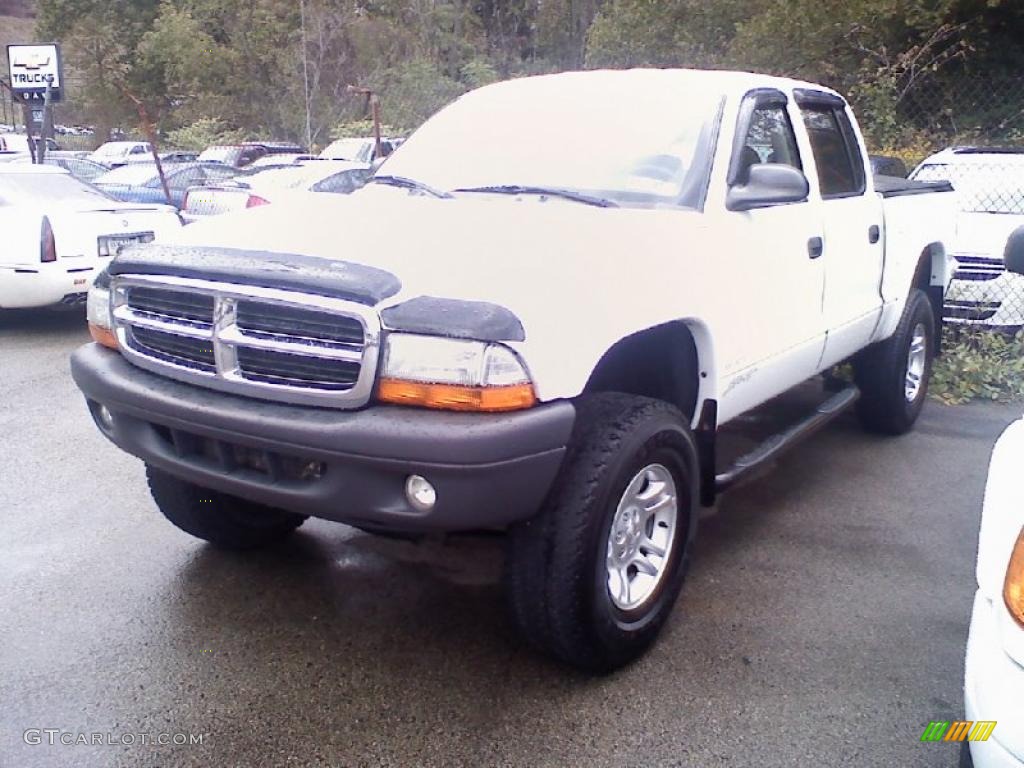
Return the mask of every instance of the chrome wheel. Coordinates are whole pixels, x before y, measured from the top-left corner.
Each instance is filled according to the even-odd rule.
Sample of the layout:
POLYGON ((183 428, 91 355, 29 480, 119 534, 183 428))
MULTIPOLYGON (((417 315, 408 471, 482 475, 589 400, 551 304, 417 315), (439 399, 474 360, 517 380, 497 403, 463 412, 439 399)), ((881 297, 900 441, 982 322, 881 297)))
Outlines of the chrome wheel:
POLYGON ((905 382, 905 399, 910 403, 916 401, 921 389, 927 361, 927 347, 928 341, 926 329, 924 323, 918 323, 914 328, 908 355, 908 361, 905 382))
POLYGON ((665 576, 675 542, 678 516, 678 498, 675 480, 669 470, 661 464, 650 464, 639 471, 628 484, 619 502, 612 521, 608 537, 606 559, 608 593, 614 605, 622 611, 632 610, 644 603, 654 594, 665 576))

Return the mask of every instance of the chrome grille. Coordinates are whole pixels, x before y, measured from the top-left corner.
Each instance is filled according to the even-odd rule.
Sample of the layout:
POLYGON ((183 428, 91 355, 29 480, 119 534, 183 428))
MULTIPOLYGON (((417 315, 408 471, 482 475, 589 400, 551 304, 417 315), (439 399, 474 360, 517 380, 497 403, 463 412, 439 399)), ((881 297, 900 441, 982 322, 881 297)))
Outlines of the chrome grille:
POLYGON ((223 391, 283 402, 339 408, 356 408, 368 402, 376 370, 380 331, 378 317, 373 310, 353 302, 290 291, 165 276, 127 275, 112 278, 112 311, 117 338, 127 359, 141 367, 177 379, 223 391))

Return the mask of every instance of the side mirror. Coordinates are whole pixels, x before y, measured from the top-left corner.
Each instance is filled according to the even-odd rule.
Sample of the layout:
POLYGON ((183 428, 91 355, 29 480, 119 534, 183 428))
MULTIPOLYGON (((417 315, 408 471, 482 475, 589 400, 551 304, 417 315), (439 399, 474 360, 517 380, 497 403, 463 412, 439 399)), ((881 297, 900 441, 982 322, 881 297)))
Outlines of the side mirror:
POLYGON ((1007 271, 1024 275, 1024 226, 1016 229, 1009 237, 1004 252, 1004 261, 1007 271))
POLYGON ((725 205, 729 210, 742 211, 784 203, 798 202, 806 199, 809 193, 809 184, 801 170, 782 164, 753 164, 749 170, 749 177, 746 184, 738 184, 729 188, 725 205))

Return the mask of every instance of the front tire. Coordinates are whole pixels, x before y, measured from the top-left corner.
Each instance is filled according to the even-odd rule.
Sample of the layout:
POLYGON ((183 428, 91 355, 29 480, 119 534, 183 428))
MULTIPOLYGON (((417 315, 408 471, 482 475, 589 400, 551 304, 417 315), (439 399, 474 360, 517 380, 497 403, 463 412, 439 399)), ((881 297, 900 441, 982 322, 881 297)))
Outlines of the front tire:
POLYGON ((195 485, 147 465, 146 474, 152 497, 165 517, 181 530, 223 549, 251 549, 265 546, 278 542, 302 524, 306 516, 262 505, 195 485))
POLYGON ((514 527, 510 533, 506 572, 506 588, 513 619, 521 634, 536 648, 572 665, 591 671, 611 671, 638 657, 652 644, 671 612, 683 582, 696 529, 699 473, 696 446, 687 422, 677 408, 658 400, 619 394, 599 394, 582 399, 577 406, 576 426, 559 476, 538 516, 514 527))
POLYGON ((936 324, 931 304, 923 290, 915 289, 911 294, 896 331, 892 337, 865 350, 854 360, 854 377, 862 395, 858 403, 858 413, 865 430, 881 434, 898 435, 908 432, 916 422, 926 400, 934 353, 936 324))

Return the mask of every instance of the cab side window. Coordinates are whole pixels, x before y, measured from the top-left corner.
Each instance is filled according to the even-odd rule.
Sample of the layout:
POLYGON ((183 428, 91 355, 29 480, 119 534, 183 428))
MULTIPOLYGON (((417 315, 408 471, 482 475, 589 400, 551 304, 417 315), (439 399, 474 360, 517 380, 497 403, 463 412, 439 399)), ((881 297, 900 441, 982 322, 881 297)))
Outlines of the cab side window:
POLYGON ((845 109, 827 105, 802 105, 801 110, 813 152, 822 197, 826 199, 859 195, 865 192, 865 172, 853 128, 845 109))
POLYGON ((785 164, 802 171, 802 166, 793 128, 784 105, 771 103, 758 106, 753 110, 745 138, 736 180, 742 185, 748 181, 750 167, 755 164, 785 164))

